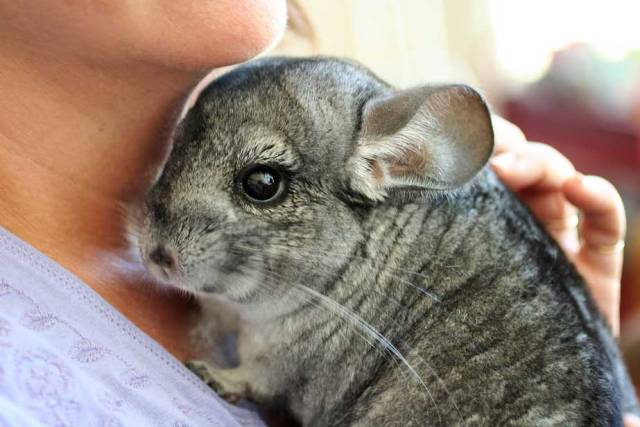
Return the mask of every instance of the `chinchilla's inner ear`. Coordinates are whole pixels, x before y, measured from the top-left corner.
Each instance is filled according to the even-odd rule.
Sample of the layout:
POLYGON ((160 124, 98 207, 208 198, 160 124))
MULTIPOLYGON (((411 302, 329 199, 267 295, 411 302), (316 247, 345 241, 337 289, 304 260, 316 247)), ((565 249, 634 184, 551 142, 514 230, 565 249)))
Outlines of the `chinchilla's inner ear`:
POLYGON ((403 192, 415 194, 416 190, 447 190, 459 187, 475 176, 487 162, 493 150, 493 133, 489 111, 481 96, 467 85, 417 87, 370 100, 363 109, 362 126, 357 147, 347 164, 350 189, 372 200, 382 201, 391 193, 403 192))

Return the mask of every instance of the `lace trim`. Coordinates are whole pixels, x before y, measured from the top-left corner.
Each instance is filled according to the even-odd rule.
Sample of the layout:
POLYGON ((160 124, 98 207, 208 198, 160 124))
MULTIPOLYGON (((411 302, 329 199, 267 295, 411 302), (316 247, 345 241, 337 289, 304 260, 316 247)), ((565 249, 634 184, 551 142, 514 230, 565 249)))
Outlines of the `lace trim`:
MULTIPOLYGON (((154 357, 202 393, 209 394, 222 408, 227 411, 241 424, 251 426, 260 426, 257 415, 253 415, 220 399, 192 373, 176 360, 159 345, 118 312, 78 278, 46 256, 0 227, 0 248, 5 248, 8 254, 18 262, 34 268, 37 272, 62 285, 83 304, 92 308, 96 313, 146 350, 154 357)), ((0 281, 0 296, 5 292, 15 293, 28 300, 34 305, 34 309, 27 313, 22 321, 30 325, 32 329, 47 328, 56 323, 64 325, 79 337, 71 350, 71 358, 83 362, 90 362, 98 360, 108 354, 114 357, 128 369, 130 374, 125 384, 133 388, 144 388, 149 377, 140 373, 126 361, 106 348, 96 344, 91 340, 85 337, 74 327, 67 322, 42 309, 38 303, 23 292, 5 282, 0 281)), ((177 398, 157 383, 156 385, 165 392, 184 415, 195 415, 219 426, 219 420, 212 418, 202 411, 180 402, 177 398)))

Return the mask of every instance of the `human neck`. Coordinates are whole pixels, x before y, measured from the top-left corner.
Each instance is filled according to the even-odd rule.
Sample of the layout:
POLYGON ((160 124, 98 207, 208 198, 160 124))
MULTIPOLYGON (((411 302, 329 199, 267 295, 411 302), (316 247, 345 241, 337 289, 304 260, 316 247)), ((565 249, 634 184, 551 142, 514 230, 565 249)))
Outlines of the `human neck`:
POLYGON ((142 286, 141 266, 129 263, 125 269, 127 244, 121 206, 139 199, 145 192, 167 153, 169 131, 183 101, 200 76, 194 74, 154 70, 147 68, 121 70, 100 68, 65 61, 38 63, 38 59, 0 56, 0 165, 0 224, 37 248, 78 276, 134 322, 180 358, 186 357, 186 352, 171 334, 180 335, 183 331, 165 326, 170 320, 187 320, 194 306, 186 299, 177 298, 169 292, 157 293, 151 286, 142 286))

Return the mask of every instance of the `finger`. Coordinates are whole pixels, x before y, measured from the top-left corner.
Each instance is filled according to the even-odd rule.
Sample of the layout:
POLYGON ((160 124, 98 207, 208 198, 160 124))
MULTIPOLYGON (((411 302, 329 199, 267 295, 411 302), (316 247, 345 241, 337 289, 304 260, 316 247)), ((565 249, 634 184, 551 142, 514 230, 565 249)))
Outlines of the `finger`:
POLYGON ((547 145, 539 143, 529 143, 513 147, 508 151, 497 155, 491 159, 491 164, 496 173, 511 190, 517 192, 525 189, 538 191, 553 190, 559 190, 567 179, 575 175, 575 169, 569 160, 555 149, 547 145))
POLYGON ((583 259, 583 254, 579 253, 576 258, 576 265, 580 273, 587 278, 586 282, 592 297, 598 309, 603 315, 611 329, 614 336, 618 336, 620 331, 620 280, 600 276, 596 273, 592 272, 591 265, 583 259))
POLYGON ((565 182, 563 186, 563 191, 568 200, 580 209, 584 215, 584 223, 589 226, 589 236, 583 236, 598 244, 608 244, 613 243, 623 238, 626 230, 626 223, 623 202, 615 187, 605 179, 594 176, 585 176, 577 174, 565 182))
POLYGON ((616 246, 624 239, 626 224, 624 207, 620 196, 612 184, 602 178, 578 175, 566 181, 563 187, 564 194, 570 202, 580 209, 583 215, 580 231, 583 240, 583 244, 580 250, 581 254, 589 263, 595 271, 618 280, 620 280, 623 255, 622 250, 617 250, 616 246))
POLYGON ((623 260, 623 250, 616 250, 616 245, 624 238, 626 223, 622 201, 618 193, 610 183, 600 177, 585 177, 579 174, 567 181, 563 187, 564 193, 568 200, 579 208, 583 214, 583 218, 580 229, 582 243, 576 258, 577 265, 581 266, 581 273, 589 279, 587 283, 599 308, 607 318, 615 335, 619 332, 620 283, 623 260))
POLYGON ((544 226, 547 231, 567 254, 571 256, 578 252, 579 246, 578 232, 577 225, 577 209, 569 203, 564 195, 561 191, 525 191, 520 196, 521 200, 528 206, 536 217, 544 226))
POLYGON ((517 126, 497 115, 493 115, 491 116, 494 132, 495 152, 496 154, 508 151, 515 145, 523 144, 527 142, 525 135, 517 126))
POLYGON ((624 417, 624 427, 640 427, 640 419, 638 416, 631 414, 626 414, 624 417))

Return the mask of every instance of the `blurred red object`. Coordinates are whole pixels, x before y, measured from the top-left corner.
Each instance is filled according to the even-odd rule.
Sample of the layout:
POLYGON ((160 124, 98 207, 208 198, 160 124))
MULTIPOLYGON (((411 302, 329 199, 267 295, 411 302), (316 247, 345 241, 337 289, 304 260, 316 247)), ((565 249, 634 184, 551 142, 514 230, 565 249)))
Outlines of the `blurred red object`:
POLYGON ((529 140, 545 142, 557 148, 570 159, 582 173, 602 175, 611 181, 629 198, 640 200, 640 184, 639 180, 640 162, 640 128, 635 127, 630 123, 600 116, 584 106, 568 100, 548 98, 544 93, 530 93, 520 97, 507 100, 503 106, 503 113, 507 119, 520 126, 529 140))

